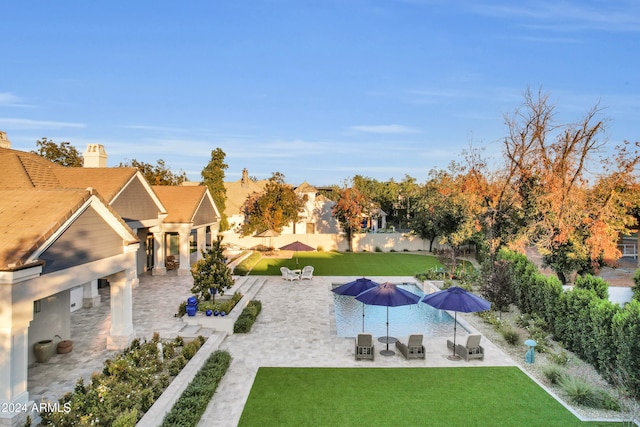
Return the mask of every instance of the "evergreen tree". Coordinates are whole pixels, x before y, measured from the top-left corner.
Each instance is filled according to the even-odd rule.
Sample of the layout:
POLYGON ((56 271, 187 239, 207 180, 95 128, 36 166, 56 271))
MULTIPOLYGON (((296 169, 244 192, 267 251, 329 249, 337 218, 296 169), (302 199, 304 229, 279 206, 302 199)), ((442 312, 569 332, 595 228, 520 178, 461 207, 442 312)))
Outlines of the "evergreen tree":
POLYGON ((215 294, 224 295, 225 290, 233 287, 234 283, 231 270, 227 266, 222 247, 222 236, 218 236, 216 242, 213 242, 211 249, 207 251, 203 251, 203 258, 199 260, 192 266, 191 271, 194 280, 191 292, 202 300, 206 301, 215 299, 215 294), (209 290, 213 289, 213 295, 209 290))
POLYGON ((207 186, 212 196, 216 206, 220 212, 221 216, 220 227, 220 231, 225 231, 229 229, 228 219, 225 214, 226 201, 226 189, 224 185, 225 171, 229 166, 224 162, 226 155, 221 148, 217 148, 211 152, 211 158, 208 164, 201 170, 201 175, 203 179, 203 184, 207 186))

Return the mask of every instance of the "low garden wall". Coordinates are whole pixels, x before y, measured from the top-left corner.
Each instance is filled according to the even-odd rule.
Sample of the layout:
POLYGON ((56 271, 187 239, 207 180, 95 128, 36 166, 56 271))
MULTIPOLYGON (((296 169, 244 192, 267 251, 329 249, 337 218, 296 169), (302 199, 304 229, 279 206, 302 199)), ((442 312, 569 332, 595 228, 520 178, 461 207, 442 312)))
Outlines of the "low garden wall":
MULTIPOLYGON (((297 240, 315 248, 321 247, 325 251, 348 251, 348 242, 345 234, 284 234, 277 237, 263 238, 249 236, 244 237, 232 232, 223 232, 224 244, 235 244, 245 248, 249 248, 259 245, 271 246, 277 248, 297 240)), ((352 241, 354 252, 373 252, 379 250, 384 252, 395 251, 429 251, 430 242, 417 236, 406 233, 393 232, 395 233, 364 233, 356 234, 352 241)), ((434 241, 433 249, 437 249, 443 247, 434 241)))
POLYGON ((233 334, 234 325, 244 309, 255 296, 258 292, 264 283, 264 278, 247 278, 243 285, 236 290, 243 295, 240 300, 230 312, 224 316, 206 316, 206 314, 198 310, 195 316, 184 315, 182 318, 184 323, 191 326, 198 325, 204 328, 212 329, 216 331, 224 332, 230 335, 233 334), (254 281, 249 282, 250 279, 254 281))

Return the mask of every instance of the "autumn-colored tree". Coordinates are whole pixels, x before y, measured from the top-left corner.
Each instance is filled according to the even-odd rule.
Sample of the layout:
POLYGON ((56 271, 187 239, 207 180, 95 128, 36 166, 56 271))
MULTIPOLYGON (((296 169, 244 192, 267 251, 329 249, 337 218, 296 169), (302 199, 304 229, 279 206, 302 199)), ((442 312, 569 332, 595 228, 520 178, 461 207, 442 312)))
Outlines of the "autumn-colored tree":
POLYGON ((472 202, 477 213, 479 224, 483 232, 483 238, 477 242, 477 247, 480 251, 479 258, 484 259, 486 255, 491 261, 486 264, 490 270, 495 264, 499 250, 506 246, 514 249, 522 247, 527 239, 527 225, 536 214, 535 208, 530 202, 534 190, 539 188, 532 177, 518 177, 516 173, 516 166, 507 161, 504 168, 493 170, 488 169, 488 162, 482 155, 483 150, 470 146, 468 150, 463 151, 466 163, 465 187, 468 194, 472 195, 472 202))
POLYGON ((185 172, 181 170, 177 173, 172 172, 162 159, 158 160, 156 165, 134 160, 119 163, 119 167, 133 167, 139 170, 150 185, 179 185, 188 180, 185 172))
POLYGON ((286 184, 283 175, 277 171, 267 182, 263 192, 250 194, 245 201, 243 208, 246 219, 245 223, 241 227, 242 234, 246 236, 256 232, 259 233, 268 230, 273 230, 281 233, 284 226, 288 224, 297 222, 300 214, 303 210, 306 200, 298 196, 291 185, 286 184))
POLYGON ((221 215, 220 227, 220 231, 225 231, 229 229, 228 220, 225 213, 226 201, 226 189, 224 185, 225 171, 229 166, 225 163, 226 155, 221 148, 217 148, 211 152, 211 159, 201 172, 203 182, 208 188, 221 215))
POLYGON ((344 188, 340 190, 338 199, 332 210, 332 214, 339 222, 346 234, 350 252, 353 248, 352 243, 353 235, 361 230, 362 226, 362 222, 367 212, 368 204, 367 199, 356 187, 344 188))
POLYGON ((514 180, 529 184, 528 201, 529 207, 537 212, 537 217, 530 224, 529 235, 543 256, 543 261, 554 270, 562 282, 566 283, 568 274, 577 271, 583 273, 596 270, 601 266, 612 262, 620 256, 615 247, 620 233, 627 230, 628 217, 620 203, 626 186, 635 179, 633 171, 638 163, 638 152, 627 147, 616 147, 618 155, 612 163, 601 154, 607 146, 600 137, 604 130, 605 120, 599 117, 601 112, 597 105, 589 110, 582 118, 573 123, 558 126, 554 121, 554 106, 549 103, 548 96, 540 93, 536 96, 527 90, 523 106, 515 111, 514 115, 505 119, 509 128, 509 135, 504 141, 504 151, 507 161, 506 170, 513 174, 514 180), (590 188, 589 179, 594 176, 599 177, 596 185, 590 188), (603 166, 599 175, 593 168, 603 166))
POLYGON ((62 142, 58 144, 44 137, 42 139, 36 141, 37 149, 36 151, 32 151, 32 153, 36 154, 53 162, 66 167, 83 167, 83 158, 80 152, 68 142, 62 142))

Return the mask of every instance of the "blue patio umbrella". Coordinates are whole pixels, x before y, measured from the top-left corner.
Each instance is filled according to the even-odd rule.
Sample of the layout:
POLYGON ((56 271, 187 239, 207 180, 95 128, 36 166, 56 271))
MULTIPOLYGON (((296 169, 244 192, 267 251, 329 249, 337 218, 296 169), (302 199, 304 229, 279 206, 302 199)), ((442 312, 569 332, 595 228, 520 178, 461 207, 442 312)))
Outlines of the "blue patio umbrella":
POLYGON ((380 354, 385 355, 392 355, 396 353, 388 349, 390 339, 388 330, 389 326, 388 311, 389 307, 401 306, 417 304, 420 300, 419 296, 388 282, 384 282, 376 287, 365 291, 356 296, 356 300, 360 301, 366 304, 371 305, 386 306, 387 310, 386 329, 387 327, 386 346, 386 350, 381 351, 380 354))
POLYGON ((458 360, 459 356, 455 355, 457 318, 457 312, 465 312, 465 313, 489 310, 491 306, 490 302, 462 288, 453 285, 452 287, 424 296, 421 301, 436 308, 443 310, 449 310, 454 311, 454 325, 453 354, 448 358, 451 360, 458 360))
MULTIPOLYGON (((332 289, 332 293, 333 292, 339 295, 356 296, 365 291, 372 288, 379 286, 378 283, 364 277, 352 281, 344 284, 332 289)), ((364 304, 363 302, 362 325, 362 330, 364 333, 364 321, 365 319, 364 304)))

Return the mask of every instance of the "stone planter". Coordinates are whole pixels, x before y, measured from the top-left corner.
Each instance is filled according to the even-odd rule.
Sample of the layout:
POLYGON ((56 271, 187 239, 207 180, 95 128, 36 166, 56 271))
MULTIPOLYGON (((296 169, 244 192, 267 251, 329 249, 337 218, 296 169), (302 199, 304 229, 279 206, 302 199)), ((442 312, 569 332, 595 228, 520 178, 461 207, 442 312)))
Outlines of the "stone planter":
POLYGON ((44 340, 36 343, 33 348, 36 359, 36 361, 40 363, 44 363, 48 362, 53 355, 56 348, 55 343, 51 340, 44 340))

